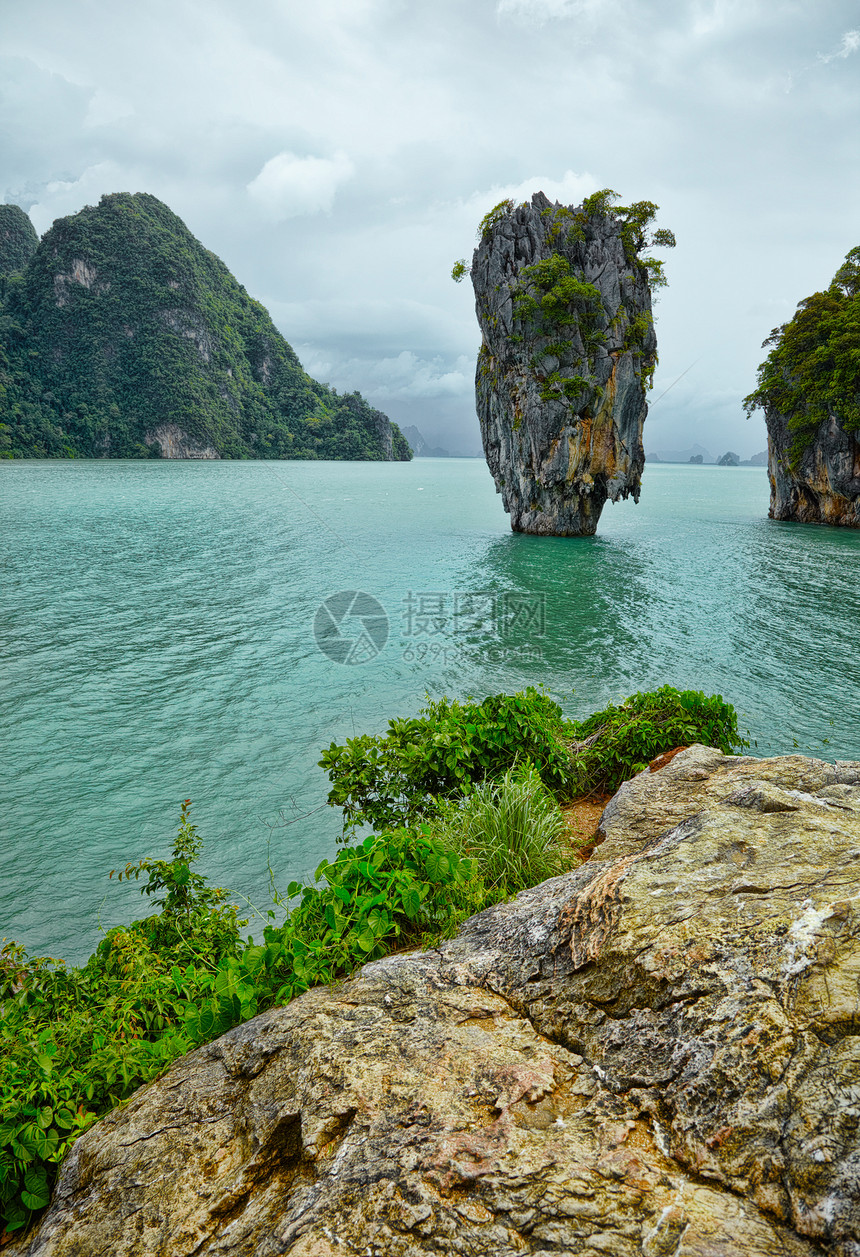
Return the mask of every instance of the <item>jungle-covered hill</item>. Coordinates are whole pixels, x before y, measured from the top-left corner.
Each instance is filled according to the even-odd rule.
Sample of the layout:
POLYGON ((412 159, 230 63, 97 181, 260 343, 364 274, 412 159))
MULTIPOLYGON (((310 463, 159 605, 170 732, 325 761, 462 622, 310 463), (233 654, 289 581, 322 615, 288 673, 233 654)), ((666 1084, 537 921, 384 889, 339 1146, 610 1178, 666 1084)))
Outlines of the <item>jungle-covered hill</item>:
POLYGON ((262 305, 250 297, 219 258, 204 248, 177 216, 153 195, 116 193, 72 216, 57 220, 40 242, 27 217, 18 206, 0 206, 0 453, 14 457, 189 457, 408 460, 412 452, 398 428, 357 393, 343 394, 310 378, 262 305))

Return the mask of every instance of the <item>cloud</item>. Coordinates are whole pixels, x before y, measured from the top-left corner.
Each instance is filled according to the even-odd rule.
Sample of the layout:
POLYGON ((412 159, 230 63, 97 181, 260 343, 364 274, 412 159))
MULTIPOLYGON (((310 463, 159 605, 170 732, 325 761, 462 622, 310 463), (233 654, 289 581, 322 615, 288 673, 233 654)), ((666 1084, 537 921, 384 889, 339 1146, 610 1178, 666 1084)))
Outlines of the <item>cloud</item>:
POLYGON ((860 39, 856 0, 833 0, 825 6, 758 0, 525 0, 438 0, 430 7, 399 0, 321 0, 313 6, 266 0, 242 8, 229 0, 139 0, 133 7, 110 0, 32 0, 6 8, 0 77, 4 199, 31 206, 38 229, 111 191, 147 191, 165 201, 271 311, 285 334, 341 390, 360 388, 436 443, 457 449, 475 431, 471 381, 479 337, 469 285, 450 282, 451 264, 470 252, 481 217, 502 199, 527 200, 537 190, 568 205, 608 184, 624 201, 652 198, 678 237, 659 311, 658 393, 718 338, 720 344, 656 406, 653 422, 680 428, 694 420, 681 402, 696 380, 696 422, 714 422, 723 448, 747 449, 741 397, 753 387, 764 335, 806 295, 825 284, 857 237, 859 81, 851 72, 860 39), (735 406, 711 400, 709 378, 734 391, 735 406))
POLYGON ((477 224, 487 212, 502 201, 510 199, 519 204, 530 199, 535 192, 542 191, 552 201, 557 201, 564 205, 579 204, 585 197, 600 189, 600 182, 587 171, 580 174, 568 169, 559 180, 545 175, 536 175, 514 184, 497 184, 485 190, 472 193, 466 201, 460 203, 460 208, 468 214, 470 222, 477 224))
POLYGON ((543 25, 546 21, 576 17, 593 17, 604 5, 604 0, 498 0, 497 13, 500 17, 508 15, 522 22, 538 25, 543 25))
POLYGON ((93 127, 110 126, 134 115, 134 109, 132 105, 117 94, 97 89, 90 100, 84 122, 84 126, 93 127))
POLYGON ((277 221, 321 213, 330 213, 338 187, 354 175, 354 165, 343 152, 338 152, 330 159, 311 156, 303 158, 289 152, 282 152, 266 162, 258 174, 247 186, 248 195, 259 205, 270 220, 277 221))
POLYGON ((818 54, 820 62, 827 63, 836 59, 845 59, 860 49, 860 29, 852 29, 843 34, 840 46, 838 50, 829 54, 818 54))
POLYGON ((325 379, 338 388, 355 387, 357 379, 361 381, 361 389, 372 395, 374 401, 380 404, 403 399, 435 399, 471 396, 474 384, 474 359, 461 354, 453 364, 439 356, 423 358, 410 351, 373 361, 353 358, 336 361, 315 353, 313 346, 298 346, 305 369, 317 378, 325 379))
POLYGON ((87 167, 77 180, 55 180, 45 185, 41 192, 41 199, 30 207, 30 215, 37 232, 41 235, 50 227, 56 218, 79 212, 87 204, 97 204, 102 194, 122 190, 134 191, 139 189, 126 187, 127 181, 124 173, 115 162, 107 161, 87 167))

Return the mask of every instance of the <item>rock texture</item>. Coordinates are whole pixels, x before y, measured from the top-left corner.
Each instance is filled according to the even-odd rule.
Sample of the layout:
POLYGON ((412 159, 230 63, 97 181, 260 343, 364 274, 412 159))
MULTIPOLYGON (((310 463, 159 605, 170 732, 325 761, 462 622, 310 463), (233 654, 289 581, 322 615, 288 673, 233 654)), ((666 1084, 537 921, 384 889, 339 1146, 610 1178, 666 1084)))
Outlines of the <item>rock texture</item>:
POLYGON ((163 424, 152 430, 146 432, 145 439, 148 444, 158 444, 161 458, 174 459, 199 459, 216 460, 221 457, 211 444, 202 444, 190 436, 188 432, 174 424, 163 424))
POLYGON ((476 377, 476 398, 486 459, 515 531, 562 535, 593 535, 605 502, 638 495, 644 460, 642 432, 647 410, 644 379, 657 360, 647 271, 623 241, 619 222, 612 212, 592 214, 551 202, 539 192, 530 202, 496 216, 475 251, 471 271, 482 338, 476 377))
POLYGON ((845 431, 834 413, 818 428, 814 442, 803 451, 796 467, 792 468, 790 455, 793 436, 786 419, 775 407, 768 405, 764 409, 768 433, 768 472, 771 490, 769 517, 778 520, 860 527, 860 445, 857 433, 845 431))
POLYGON ((156 1254, 417 1257, 421 1254, 650 1257, 858 1257, 860 1241, 860 764, 827 765, 811 759, 731 759, 695 746, 623 786, 601 818, 605 840, 591 863, 470 920, 457 938, 428 953, 394 956, 367 966, 354 979, 263 1015, 177 1063, 169 1074, 83 1136, 66 1162, 51 1207, 35 1236, 6 1250, 10 1257, 156 1254))

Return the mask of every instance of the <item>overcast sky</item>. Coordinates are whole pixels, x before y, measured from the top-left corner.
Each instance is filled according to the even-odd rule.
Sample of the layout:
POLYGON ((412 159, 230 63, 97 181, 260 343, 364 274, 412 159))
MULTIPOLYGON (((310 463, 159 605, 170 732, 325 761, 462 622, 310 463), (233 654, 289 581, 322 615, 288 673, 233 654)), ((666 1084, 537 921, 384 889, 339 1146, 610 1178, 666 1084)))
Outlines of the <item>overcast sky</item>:
POLYGON ((763 339, 807 294, 826 286, 847 251, 860 242, 860 5, 854 0, 674 0, 245 0, 2 0, 2 198, 28 209, 38 232, 111 191, 149 191, 164 200, 268 309, 310 373, 342 390, 359 389, 397 422, 417 424, 430 440, 467 454, 481 449, 472 389, 478 334, 470 285, 450 281, 451 263, 472 251, 479 218, 505 195, 523 199, 538 189, 570 205, 601 186, 660 204, 659 222, 675 231, 679 247, 666 254, 669 283, 656 308, 660 359, 644 441, 651 452, 701 443, 717 456, 731 448, 746 457, 766 446, 763 419, 744 420, 740 400, 753 387, 763 339))

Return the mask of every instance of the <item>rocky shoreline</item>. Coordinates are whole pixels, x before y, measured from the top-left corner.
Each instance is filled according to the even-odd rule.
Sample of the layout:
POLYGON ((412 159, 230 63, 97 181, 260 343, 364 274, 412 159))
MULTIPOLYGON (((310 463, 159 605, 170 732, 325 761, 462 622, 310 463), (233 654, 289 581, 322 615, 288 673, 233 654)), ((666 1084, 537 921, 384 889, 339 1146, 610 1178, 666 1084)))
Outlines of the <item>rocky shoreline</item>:
POLYGON ((63 1167, 52 1204, 35 1234, 5 1250, 12 1257, 69 1257, 86 1253, 327 1257, 350 1252, 377 1255, 601 1253, 714 1257, 860 1253, 860 1002, 860 763, 829 764, 797 756, 757 761, 694 746, 622 786, 601 817, 602 844, 583 866, 470 919, 457 937, 429 952, 388 956, 334 987, 313 990, 191 1054, 80 1138, 63 1167))
POLYGON ((791 458, 793 435, 785 417, 772 407, 765 406, 769 443, 768 471, 771 489, 769 516, 773 520, 824 524, 856 528, 860 527, 860 445, 855 432, 846 431, 834 414, 818 430, 814 443, 805 448, 795 463, 791 458))

